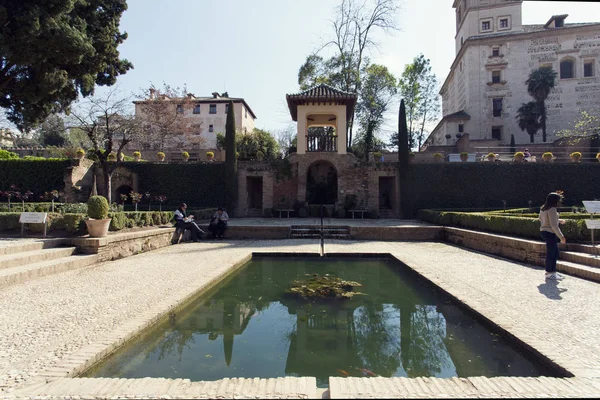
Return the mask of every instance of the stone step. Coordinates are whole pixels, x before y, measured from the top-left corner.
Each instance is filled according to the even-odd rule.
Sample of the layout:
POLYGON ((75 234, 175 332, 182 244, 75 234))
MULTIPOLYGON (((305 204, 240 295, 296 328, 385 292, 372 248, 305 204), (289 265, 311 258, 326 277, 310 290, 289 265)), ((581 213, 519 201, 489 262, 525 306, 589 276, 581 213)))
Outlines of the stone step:
MULTIPOLYGON (((298 229, 321 229, 321 225, 291 225, 291 230, 298 229)), ((326 229, 348 229, 351 227, 344 225, 324 225, 323 228, 326 229)))
POLYGON ((591 245, 575 243, 568 243, 564 245, 563 244, 559 244, 561 251, 565 251, 583 253, 594 255, 600 255, 600 245, 591 246, 591 245))
MULTIPOLYGON (((309 228, 307 229, 293 229, 292 228, 291 233, 311 233, 320 234, 321 230, 319 229, 315 229, 309 228)), ((324 234, 325 233, 338 233, 349 234, 349 229, 323 229, 324 234)))
POLYGON ((35 241, 24 242, 16 240, 14 244, 7 244, 6 246, 0 247, 0 256, 10 254, 21 253, 31 251, 44 249, 57 247, 64 243, 64 239, 58 238, 53 239, 42 239, 35 241))
POLYGON ((3 269, 25 265, 42 261, 55 259, 70 256, 76 252, 76 247, 61 247, 57 248, 52 248, 40 250, 36 250, 10 254, 0 256, 0 270, 3 269))
POLYGON ((600 269, 572 262, 560 260, 557 263, 557 270, 566 274, 586 279, 597 282, 600 282, 600 269))
POLYGON ((42 261, 30 264, 8 268, 0 269, 0 288, 5 286, 23 282, 38 278, 43 276, 50 275, 88 266, 97 262, 100 257, 96 254, 90 255, 72 255, 55 259, 42 261))
POLYGON ((563 260, 588 266, 593 267, 600 268, 600 255, 593 255, 585 253, 576 252, 568 251, 560 251, 560 259, 563 260))
MULTIPOLYGON (((305 238, 316 239, 320 239, 320 234, 316 234, 304 233, 296 234, 292 233, 291 236, 293 238, 305 238)), ((326 234, 325 233, 324 238, 329 239, 350 239, 350 236, 347 234, 326 234)))

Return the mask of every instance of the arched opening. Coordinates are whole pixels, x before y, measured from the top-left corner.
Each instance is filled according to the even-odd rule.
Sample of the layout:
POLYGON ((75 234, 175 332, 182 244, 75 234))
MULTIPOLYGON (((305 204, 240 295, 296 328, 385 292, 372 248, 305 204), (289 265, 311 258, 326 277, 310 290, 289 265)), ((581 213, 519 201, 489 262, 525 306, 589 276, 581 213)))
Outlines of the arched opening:
POLYGON ((116 191, 117 197, 113 200, 121 204, 132 204, 132 201, 129 195, 133 190, 130 186, 126 185, 121 185, 123 186, 118 187, 116 191), (123 202, 121 195, 127 195, 127 199, 123 202))
POLYGON ((575 77, 575 73, 574 62, 572 59, 563 59, 560 63, 560 79, 568 79, 573 78, 575 77))
POLYGON ((337 152, 337 136, 336 129, 337 117, 333 114, 309 114, 307 117, 306 150, 308 152, 337 152))
POLYGON ((321 160, 313 163, 308 169, 307 174, 306 195, 306 199, 309 204, 335 204, 337 201, 337 189, 338 185, 337 178, 337 172, 334 166, 329 162, 321 160))

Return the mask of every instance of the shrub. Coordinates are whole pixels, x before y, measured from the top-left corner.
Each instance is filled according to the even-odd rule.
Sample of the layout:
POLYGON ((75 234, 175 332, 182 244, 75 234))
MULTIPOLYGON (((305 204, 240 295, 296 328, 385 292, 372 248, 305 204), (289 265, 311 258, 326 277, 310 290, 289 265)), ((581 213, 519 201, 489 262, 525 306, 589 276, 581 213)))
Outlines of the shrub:
POLYGON ((433 153, 433 158, 436 159, 444 158, 442 157, 444 156, 440 153, 435 153, 434 155, 433 153))
POLYGON ((493 152, 489 152, 486 157, 496 157, 496 154, 493 152))
POLYGON ((87 214, 88 210, 88 205, 85 203, 65 203, 59 207, 59 211, 62 213, 70 213, 87 214))
POLYGON ((468 152, 461 152, 460 155, 461 157, 468 156, 468 152))
POLYGON ((6 150, 0 149, 0 160, 4 160, 17 159, 19 158, 19 155, 17 154, 6 150))
POLYGON ((76 155, 80 157, 84 156, 86 153, 84 149, 80 148, 79 147, 76 151, 76 155))
POLYGON ((139 151, 134 151, 132 155, 134 156, 132 157, 141 157, 141 152, 139 151))
POLYGON ((553 153, 549 152, 545 152, 542 154, 542 158, 553 158, 553 153))
POLYGON ((596 158, 597 159, 599 159, 600 161, 600 153, 597 153, 596 158))
POLYGON ((98 196, 91 196, 88 202, 88 216, 93 219, 105 219, 108 217, 109 205, 107 200, 105 197, 97 195, 98 196))
POLYGON ((214 152, 210 151, 208 151, 207 153, 206 151, 206 156, 209 157, 214 157, 214 152))
POLYGON ((184 159, 188 159, 190 157, 188 152, 185 151, 181 153, 181 154, 184 159))
POLYGON ((11 159, 7 160, 0 160, 0 191, 9 189, 12 184, 17 184, 21 188, 28 189, 34 193, 34 198, 39 198, 39 195, 55 190, 63 191, 64 185, 64 178, 65 172, 72 162, 71 160, 51 159, 32 160, 16 159, 11 159))
POLYGON ((374 151, 373 156, 376 160, 381 158, 383 154, 380 152, 375 152, 374 151))
POLYGON ((157 152, 157 157, 159 158, 163 158, 165 157, 165 153, 161 151, 162 152, 157 152))
POLYGON ((572 152, 570 155, 571 158, 577 158, 575 159, 581 158, 582 154, 580 152, 576 151, 577 152, 572 152))
POLYGON ((111 152, 111 154, 110 152, 107 158, 108 161, 116 161, 116 154, 111 152))

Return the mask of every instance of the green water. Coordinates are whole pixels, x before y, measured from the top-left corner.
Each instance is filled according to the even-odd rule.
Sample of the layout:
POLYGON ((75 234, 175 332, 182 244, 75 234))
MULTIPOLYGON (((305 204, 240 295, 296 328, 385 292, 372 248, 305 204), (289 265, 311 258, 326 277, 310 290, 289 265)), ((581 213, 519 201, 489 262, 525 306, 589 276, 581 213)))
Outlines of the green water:
POLYGON ((395 260, 360 258, 335 259, 303 258, 259 258, 251 261, 237 273, 170 318, 129 343, 106 360, 89 370, 84 376, 132 378, 152 377, 183 378, 194 380, 215 380, 227 377, 266 378, 289 376, 315 376, 320 387, 327 385, 329 376, 368 376, 373 374, 389 377, 547 376, 557 376, 538 363, 521 355, 505 340, 482 325, 430 285, 425 285, 395 260), (366 294, 345 300, 324 302, 303 302, 283 295, 291 280, 307 278, 312 273, 327 274, 362 283, 363 287, 357 289, 366 294))

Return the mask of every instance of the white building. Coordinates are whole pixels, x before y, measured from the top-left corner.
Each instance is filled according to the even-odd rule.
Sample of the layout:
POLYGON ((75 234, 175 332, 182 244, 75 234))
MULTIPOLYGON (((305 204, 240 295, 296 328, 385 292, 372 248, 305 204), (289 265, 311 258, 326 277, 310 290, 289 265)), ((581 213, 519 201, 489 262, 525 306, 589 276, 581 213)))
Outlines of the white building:
MULTIPOLYGON (((529 135, 520 129, 516 119, 517 111, 522 104, 533 100, 527 92, 526 81, 531 71, 544 66, 553 68, 558 74, 555 87, 547 99, 547 143, 557 139, 555 132, 572 126, 581 109, 596 110, 600 107, 600 23, 565 23, 568 14, 553 16, 543 25, 522 25, 522 0, 454 0, 453 7, 456 11, 456 57, 440 92, 442 99, 442 119, 426 141, 426 146, 437 145, 452 145, 463 133, 468 133, 471 141, 483 140, 490 141, 497 140, 497 144, 509 144, 513 134, 516 144, 530 143, 529 135)), ((541 130, 535 138, 535 142, 542 142, 541 130)))
MULTIPOLYGON (((163 96, 159 104, 167 108, 167 112, 182 118, 185 129, 190 134, 185 136, 190 142, 190 147, 186 147, 185 137, 171 143, 176 143, 179 150, 191 150, 194 137, 201 138, 202 149, 217 149, 217 133, 225 133, 225 129, 227 114, 228 101, 233 101, 234 106, 236 130, 242 133, 249 133, 254 129, 256 116, 250 107, 243 98, 230 98, 227 93, 220 94, 214 91, 211 97, 196 97, 190 94, 187 98, 170 98, 163 96)), ((136 115, 149 121, 153 118, 143 115, 153 108, 143 106, 157 99, 134 101, 136 115)), ((133 144, 128 147, 143 150, 157 147, 144 141, 140 144, 133 144)), ((151 97, 155 94, 151 92, 151 97)))

